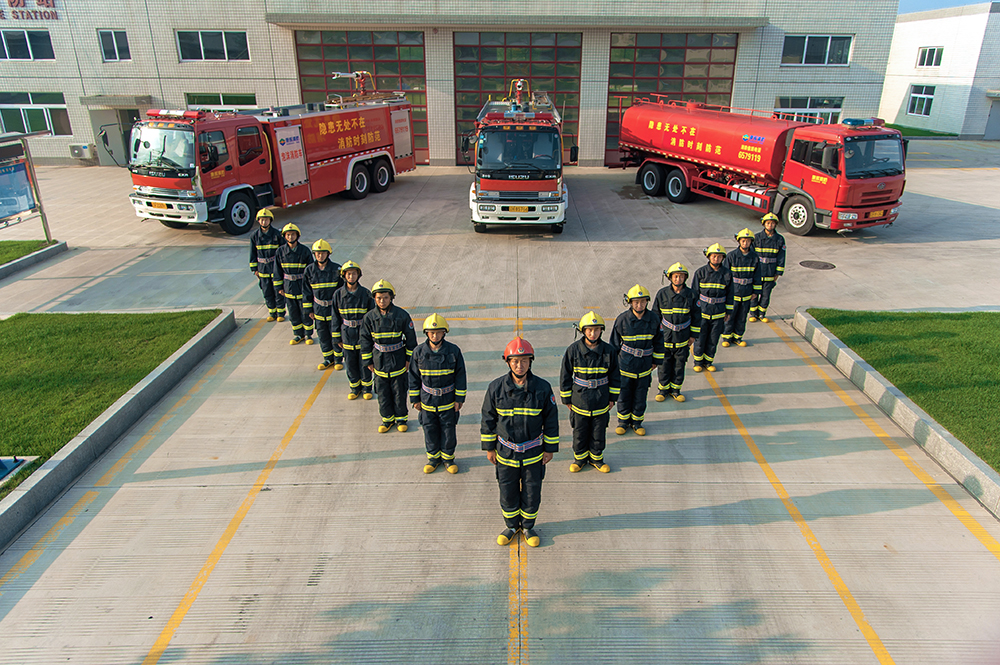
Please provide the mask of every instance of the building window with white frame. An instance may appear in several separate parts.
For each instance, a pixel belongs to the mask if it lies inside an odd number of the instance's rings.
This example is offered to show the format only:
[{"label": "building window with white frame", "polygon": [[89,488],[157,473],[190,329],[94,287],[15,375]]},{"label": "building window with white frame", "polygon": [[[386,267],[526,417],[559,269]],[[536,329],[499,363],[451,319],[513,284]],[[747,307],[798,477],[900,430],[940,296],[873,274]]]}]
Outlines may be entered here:
[{"label": "building window with white frame", "polygon": [[250,60],[246,32],[198,31],[176,31],[179,56],[181,61],[224,60],[233,61],[245,61]]},{"label": "building window with white frame", "polygon": [[943,51],[943,47],[923,47],[919,49],[918,61],[917,66],[920,67],[940,67]]},{"label": "building window with white frame", "polygon": [[936,86],[912,85],[909,98],[907,114],[918,116],[930,116],[935,89]]},{"label": "building window with white frame", "polygon": [[0,124],[3,132],[27,133],[48,130],[54,135],[72,135],[68,113],[63,93],[59,92],[0,92]]},{"label": "building window with white frame", "polygon": [[185,93],[185,99],[188,110],[201,110],[217,112],[242,110],[258,108],[255,93]]},{"label": "building window with white frame", "polygon": [[111,62],[131,60],[131,57],[126,32],[114,30],[98,30],[98,35],[104,62]]},{"label": "building window with white frame", "polygon": [[840,97],[776,97],[774,111],[782,119],[819,124],[829,123],[833,124],[838,122],[842,111],[844,98]]},{"label": "building window with white frame", "polygon": [[7,60],[54,60],[55,58],[50,36],[47,31],[20,30],[3,30],[0,42],[0,59]]},{"label": "building window with white frame", "polygon": [[852,42],[852,36],[810,35],[790,36],[784,37],[781,65],[803,65],[848,66]]}]

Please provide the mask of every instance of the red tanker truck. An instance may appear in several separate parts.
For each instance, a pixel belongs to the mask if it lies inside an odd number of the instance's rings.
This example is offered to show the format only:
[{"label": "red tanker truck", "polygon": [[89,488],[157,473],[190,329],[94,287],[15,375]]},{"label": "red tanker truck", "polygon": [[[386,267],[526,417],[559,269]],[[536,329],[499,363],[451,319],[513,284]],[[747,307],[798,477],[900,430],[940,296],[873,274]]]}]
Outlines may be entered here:
[{"label": "red tanker truck", "polygon": [[905,182],[905,149],[900,133],[877,119],[843,119],[840,124],[819,124],[783,119],[775,113],[689,103],[640,100],[624,111],[621,121],[620,142],[624,166],[639,165],[636,181],[648,196],[666,195],[674,203],[684,203],[694,193],[740,205],[760,213],[775,212],[792,234],[806,235],[816,227],[844,231],[893,223],[897,218]]}]

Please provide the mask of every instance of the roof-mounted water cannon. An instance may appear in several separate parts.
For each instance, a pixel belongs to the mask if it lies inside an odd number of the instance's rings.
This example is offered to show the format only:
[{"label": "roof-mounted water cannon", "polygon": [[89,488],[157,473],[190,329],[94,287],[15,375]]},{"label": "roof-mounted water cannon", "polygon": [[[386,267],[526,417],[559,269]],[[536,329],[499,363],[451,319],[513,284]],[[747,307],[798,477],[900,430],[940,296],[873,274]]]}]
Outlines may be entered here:
[{"label": "roof-mounted water cannon", "polygon": [[517,79],[513,84],[516,90],[515,97],[515,107],[511,110],[524,110],[523,105],[523,96],[528,90],[528,84],[526,80],[522,79]]},{"label": "roof-mounted water cannon", "polygon": [[356,89],[356,94],[363,95],[366,93],[365,86],[365,77],[371,83],[372,91],[377,91],[374,79],[370,72],[360,70],[353,72],[336,72],[331,74],[331,78],[335,80],[343,78],[350,79],[355,81]]}]

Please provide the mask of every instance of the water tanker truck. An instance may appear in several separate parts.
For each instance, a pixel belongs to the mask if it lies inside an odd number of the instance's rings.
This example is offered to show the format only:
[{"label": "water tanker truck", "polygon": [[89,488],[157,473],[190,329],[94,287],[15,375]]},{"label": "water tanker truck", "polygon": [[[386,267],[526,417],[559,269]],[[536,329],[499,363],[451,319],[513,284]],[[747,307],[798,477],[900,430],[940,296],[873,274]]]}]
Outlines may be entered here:
[{"label": "water tanker truck", "polygon": [[775,113],[689,103],[640,100],[625,110],[621,118],[620,147],[624,166],[639,166],[635,181],[648,196],[666,195],[673,203],[685,203],[694,193],[740,205],[761,213],[777,213],[790,233],[804,236],[817,227],[845,232],[893,223],[897,218],[905,182],[905,149],[900,133],[877,119],[844,119],[838,124],[817,124],[786,119]]}]

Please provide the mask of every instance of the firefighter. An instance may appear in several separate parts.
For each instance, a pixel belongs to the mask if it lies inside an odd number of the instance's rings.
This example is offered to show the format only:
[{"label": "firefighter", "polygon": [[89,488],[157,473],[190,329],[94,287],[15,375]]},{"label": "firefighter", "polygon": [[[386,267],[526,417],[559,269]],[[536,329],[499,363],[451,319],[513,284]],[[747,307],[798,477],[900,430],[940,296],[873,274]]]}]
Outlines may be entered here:
[{"label": "firefighter", "polygon": [[648,310],[650,292],[637,283],[623,296],[624,304],[630,308],[619,315],[614,323],[610,341],[611,346],[618,351],[617,360],[621,376],[621,383],[617,406],[618,423],[615,433],[623,436],[630,427],[639,436],[646,435],[643,423],[652,371],[664,361],[663,335],[656,315]]},{"label": "firefighter", "polygon": [[619,396],[621,380],[617,359],[618,353],[611,345],[601,339],[605,326],[604,319],[592,311],[582,317],[577,327],[583,337],[567,347],[563,357],[560,375],[560,395],[562,402],[570,407],[570,423],[573,428],[573,446],[574,460],[570,466],[570,472],[575,473],[583,469],[585,465],[590,464],[603,473],[609,473],[610,467],[605,463],[603,453],[606,443],[606,432],[610,418],[610,410]]},{"label": "firefighter", "polygon": [[362,360],[375,375],[375,384],[382,424],[378,428],[379,433],[387,433],[394,424],[399,432],[407,432],[407,372],[411,355],[417,344],[412,319],[408,313],[393,303],[395,294],[393,286],[386,280],[379,280],[371,289],[376,307],[365,315],[362,321],[360,340]]},{"label": "firefighter", "polygon": [[766,315],[771,293],[779,277],[783,275],[785,264],[786,247],[784,237],[775,231],[779,217],[773,213],[767,213],[761,220],[764,230],[754,235],[754,244],[761,266],[761,288],[759,296],[755,293],[750,302],[750,323],[759,320],[765,323],[770,322]]},{"label": "firefighter", "polygon": [[276,252],[275,261],[274,286],[279,289],[278,293],[285,298],[289,322],[291,322],[294,336],[289,343],[295,345],[304,341],[307,345],[313,344],[312,336],[313,328],[312,321],[304,317],[303,302],[303,278],[306,267],[312,263],[312,255],[308,248],[297,242],[300,236],[299,228],[293,224],[288,224],[283,227],[282,232],[287,244],[281,246]]},{"label": "firefighter", "polygon": [[705,253],[708,263],[695,271],[692,280],[692,288],[701,314],[700,331],[693,344],[694,372],[700,372],[706,369],[711,372],[715,372],[714,358],[723,329],[733,310],[733,294],[732,273],[724,264],[726,253],[721,244],[716,243],[706,248]]},{"label": "firefighter", "polygon": [[[331,246],[323,239],[319,239],[311,246],[316,261],[305,268],[303,282],[303,307],[305,315],[314,322],[324,361],[316,369],[325,370],[330,368],[343,369],[342,359],[344,355],[335,344],[331,328],[335,316],[333,310],[333,297],[336,291],[341,285],[341,266],[329,260]],[[339,342],[339,330],[337,336]]]},{"label": "firefighter", "polygon": [[341,346],[343,357],[350,389],[348,400],[354,400],[361,396],[366,400],[372,399],[373,376],[367,362],[361,361],[360,336],[362,321],[365,315],[375,307],[375,302],[370,291],[358,283],[363,273],[360,266],[349,259],[341,268],[343,284],[333,295],[333,320],[332,324],[334,343]]},{"label": "firefighter", "polygon": [[409,366],[409,395],[413,408],[419,412],[418,418],[424,432],[427,461],[423,468],[423,473],[430,474],[443,464],[449,473],[454,474],[459,470],[454,458],[457,443],[456,428],[460,411],[466,398],[467,386],[466,371],[463,355],[459,347],[444,338],[450,329],[447,320],[435,313],[425,319],[423,329],[427,339],[414,349]]},{"label": "firefighter", "polygon": [[664,402],[669,395],[677,402],[684,402],[687,398],[680,392],[683,383],[685,366],[689,356],[690,348],[701,329],[701,316],[694,293],[686,284],[689,274],[689,269],[678,261],[663,272],[670,283],[658,291],[654,300],[653,311],[658,315],[662,333],[665,357],[658,370],[658,393],[655,398],[657,402]]},{"label": "firefighter", "polygon": [[743,338],[752,297],[760,292],[761,287],[760,272],[760,265],[757,254],[753,247],[754,234],[749,228],[745,228],[734,235],[739,246],[726,256],[725,266],[732,272],[734,309],[725,324],[721,346],[728,347],[732,344],[741,347],[746,347],[747,343]]},{"label": "firefighter", "polygon": [[280,233],[272,227],[273,215],[270,210],[263,208],[255,215],[260,228],[254,231],[250,238],[250,269],[258,280],[268,312],[267,322],[284,321],[285,310],[284,299],[278,297],[273,277],[274,269],[274,257],[277,250],[283,243]]},{"label": "firefighter", "polygon": [[530,372],[534,354],[533,347],[525,340],[516,337],[506,347],[502,355],[510,371],[490,383],[483,401],[481,423],[481,442],[489,461],[495,465],[500,494],[500,504],[506,527],[496,540],[499,545],[508,545],[522,529],[527,546],[538,547],[540,539],[534,528],[540,504],[542,482],[546,465],[558,451],[559,435],[558,411],[551,385]]}]

